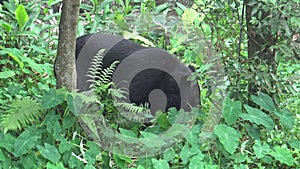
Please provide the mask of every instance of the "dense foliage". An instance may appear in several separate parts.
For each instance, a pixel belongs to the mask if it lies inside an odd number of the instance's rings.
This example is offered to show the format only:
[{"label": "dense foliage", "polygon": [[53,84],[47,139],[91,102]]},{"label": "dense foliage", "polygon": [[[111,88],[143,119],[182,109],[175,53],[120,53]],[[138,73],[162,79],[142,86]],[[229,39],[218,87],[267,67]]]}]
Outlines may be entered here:
[{"label": "dense foliage", "polygon": [[[164,3],[156,3],[152,0],[82,1],[78,26],[78,36],[89,33],[99,32],[120,35],[147,46],[154,46],[162,48],[174,54],[188,65],[192,65],[196,69],[191,79],[196,79],[201,89],[201,110],[193,127],[183,141],[157,156],[144,158],[131,158],[107,152],[90,139],[79,123],[79,113],[85,103],[92,103],[102,107],[99,111],[112,113],[110,125],[114,128],[119,129],[127,138],[140,136],[147,137],[141,125],[131,123],[131,128],[122,123],[112,121],[117,118],[114,97],[122,97],[122,92],[111,88],[109,82],[97,83],[95,90],[98,96],[88,96],[82,93],[69,92],[64,89],[55,89],[56,82],[53,72],[53,65],[56,55],[60,14],[60,0],[5,0],[0,8],[0,168],[87,168],[152,168],[157,169],[182,168],[296,168],[300,166],[300,64],[299,56],[300,46],[300,0],[284,0],[280,1],[270,0],[247,0],[243,1],[227,0],[208,1],[204,0],[196,0],[191,4],[172,1]],[[258,36],[271,38],[272,42],[257,41],[262,50],[250,56],[247,32],[250,25]],[[152,133],[159,133],[170,126],[175,110],[170,110],[168,116],[160,116],[156,122],[157,126],[152,129]],[[214,87],[214,74],[222,69],[227,78],[218,86],[226,92],[226,99],[220,99]],[[133,105],[120,105],[138,113],[145,110]],[[270,51],[274,57],[265,59],[259,52]],[[251,8],[250,14],[246,12],[246,1]],[[113,70],[113,66],[106,75],[110,76]],[[218,63],[211,62],[218,59]],[[151,144],[160,144],[158,141]]]}]

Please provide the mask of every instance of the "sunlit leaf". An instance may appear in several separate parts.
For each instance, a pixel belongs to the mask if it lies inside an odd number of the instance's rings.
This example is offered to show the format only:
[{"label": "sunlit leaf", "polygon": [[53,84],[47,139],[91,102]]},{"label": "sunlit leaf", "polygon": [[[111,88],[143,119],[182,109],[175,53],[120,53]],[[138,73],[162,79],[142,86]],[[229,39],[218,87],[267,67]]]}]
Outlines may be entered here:
[{"label": "sunlit leaf", "polygon": [[233,154],[235,151],[239,143],[239,141],[240,135],[238,131],[233,128],[230,127],[224,124],[220,124],[215,128],[214,132],[218,137],[220,141],[223,145],[226,150],[231,154]]},{"label": "sunlit leaf", "polygon": [[38,145],[37,147],[39,151],[43,157],[49,160],[53,163],[57,163],[61,157],[61,156],[58,151],[56,147],[47,143],[45,143],[44,146],[42,146]]},{"label": "sunlit leaf", "polygon": [[53,108],[60,104],[64,101],[65,97],[63,94],[57,94],[55,89],[50,89],[48,93],[44,94],[43,98],[42,99],[42,109],[46,110],[47,109]]},{"label": "sunlit leaf", "polygon": [[272,130],[273,129],[275,125],[274,122],[271,117],[260,110],[255,108],[253,108],[247,105],[244,105],[245,108],[248,113],[243,113],[239,116],[245,120],[248,120],[257,124],[261,124],[267,128],[268,130]]},{"label": "sunlit leaf", "polygon": [[275,106],[272,98],[268,95],[261,92],[259,92],[257,97],[256,95],[251,95],[251,97],[253,101],[254,102],[259,105],[265,110],[269,111],[270,112],[275,112]]},{"label": "sunlit leaf", "polygon": [[156,158],[152,158],[152,162],[155,169],[169,169],[170,167],[167,161],[165,160],[160,160],[162,159],[158,160],[154,159]]},{"label": "sunlit leaf", "polygon": [[281,124],[289,129],[292,129],[294,125],[295,119],[293,115],[293,114],[286,110],[284,110],[281,112],[276,111],[275,114],[275,115],[279,117],[279,120]]},{"label": "sunlit leaf", "polygon": [[281,162],[282,163],[286,164],[290,166],[293,165],[294,161],[294,159],[290,150],[285,147],[283,147],[275,146],[275,151],[271,151],[270,154],[272,156],[277,160]]},{"label": "sunlit leaf", "polygon": [[253,146],[254,152],[257,157],[260,158],[264,157],[266,153],[269,153],[267,152],[271,149],[269,149],[269,145],[268,144],[264,145],[263,146],[260,140],[255,140],[255,144]]},{"label": "sunlit leaf", "polygon": [[228,125],[231,125],[235,123],[239,116],[242,112],[242,103],[239,101],[232,102],[230,99],[226,99],[223,108],[222,112],[225,120]]},{"label": "sunlit leaf", "polygon": [[28,20],[28,15],[25,8],[21,3],[20,6],[19,4],[15,12],[15,16],[17,21],[19,25],[19,28],[21,31]]},{"label": "sunlit leaf", "polygon": [[26,130],[23,132],[16,138],[14,148],[14,154],[17,158],[18,157],[24,154],[28,153],[29,150],[36,146],[37,143],[39,138],[36,134],[29,130]]},{"label": "sunlit leaf", "polygon": [[9,78],[15,76],[15,75],[14,71],[3,71],[5,72],[0,72],[0,79],[4,79]]}]

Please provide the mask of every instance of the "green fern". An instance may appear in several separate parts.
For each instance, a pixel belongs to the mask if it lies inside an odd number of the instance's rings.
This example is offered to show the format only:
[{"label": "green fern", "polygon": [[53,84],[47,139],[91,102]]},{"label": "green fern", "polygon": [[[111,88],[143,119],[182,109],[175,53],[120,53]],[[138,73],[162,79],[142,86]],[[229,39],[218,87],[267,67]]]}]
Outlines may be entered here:
[{"label": "green fern", "polygon": [[121,110],[120,114],[130,120],[137,122],[144,122],[146,119],[153,118],[153,117],[149,108],[149,104],[147,102],[145,105],[141,105],[139,106],[133,103],[129,103],[123,102],[125,103],[115,103],[114,105],[120,110]]},{"label": "green fern", "polygon": [[106,85],[110,85],[111,83],[111,78],[114,72],[116,67],[119,62],[117,61],[113,62],[110,66],[104,69],[103,68],[103,61],[104,49],[101,49],[94,57],[88,70],[88,74],[87,76],[91,78],[87,81],[92,83],[90,87],[93,89],[96,89],[96,87],[102,87]]},{"label": "green fern", "polygon": [[35,101],[34,100],[25,98],[21,100],[17,99],[12,102],[12,103],[8,108],[5,114],[2,114],[0,118],[0,125],[4,132],[5,133],[10,130],[14,130],[21,129],[31,124],[35,121],[39,119],[40,115],[41,105]]},{"label": "green fern", "polygon": [[97,103],[103,104],[107,112],[113,112],[113,113],[109,115],[108,119],[120,120],[118,115],[114,113],[118,110],[121,110],[120,114],[127,118],[137,122],[143,121],[148,118],[151,118],[152,116],[148,105],[143,106],[143,105],[139,106],[131,103],[120,103],[119,100],[126,98],[127,93],[125,91],[116,88],[111,80],[111,78],[119,62],[117,61],[113,62],[110,66],[104,69],[103,66],[103,60],[104,50],[102,49],[95,55],[88,70],[88,75],[87,75],[90,79],[87,81],[92,83],[90,87],[92,90],[91,92],[97,96],[100,101]]}]

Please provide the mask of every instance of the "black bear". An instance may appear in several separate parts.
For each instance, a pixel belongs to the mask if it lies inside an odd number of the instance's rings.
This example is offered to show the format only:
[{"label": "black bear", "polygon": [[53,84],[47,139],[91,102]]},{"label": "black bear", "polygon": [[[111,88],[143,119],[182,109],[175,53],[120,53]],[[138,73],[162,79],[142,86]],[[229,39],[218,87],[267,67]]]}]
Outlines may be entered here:
[{"label": "black bear", "polygon": [[139,44],[118,36],[97,33],[95,34],[89,34],[77,38],[76,47],[77,86],[80,91],[84,91],[89,90],[90,85],[88,82],[87,72],[93,58],[101,49],[105,49],[103,61],[103,68],[107,67],[115,61],[119,61],[119,63],[111,80],[121,88],[127,90],[128,96],[125,100],[126,102],[135,103],[139,105],[146,102],[150,103],[151,112],[159,110],[166,111],[171,107],[182,108],[185,110],[190,110],[190,106],[195,107],[199,105],[199,89],[198,85],[194,85],[186,79],[191,75],[192,71],[185,65],[169,53],[161,49],[145,47]]}]

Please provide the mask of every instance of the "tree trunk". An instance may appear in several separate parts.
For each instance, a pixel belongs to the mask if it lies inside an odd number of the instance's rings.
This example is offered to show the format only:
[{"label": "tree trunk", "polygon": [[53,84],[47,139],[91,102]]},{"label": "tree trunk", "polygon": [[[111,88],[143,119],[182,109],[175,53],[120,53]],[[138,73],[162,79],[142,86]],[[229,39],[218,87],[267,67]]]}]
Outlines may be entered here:
[{"label": "tree trunk", "polygon": [[65,87],[69,90],[72,91],[76,89],[77,76],[76,73],[75,57],[76,39],[77,27],[79,12],[80,0],[63,0],[62,11],[59,27],[59,38],[58,43],[57,56],[55,64],[55,71],[57,79],[57,88]]}]

